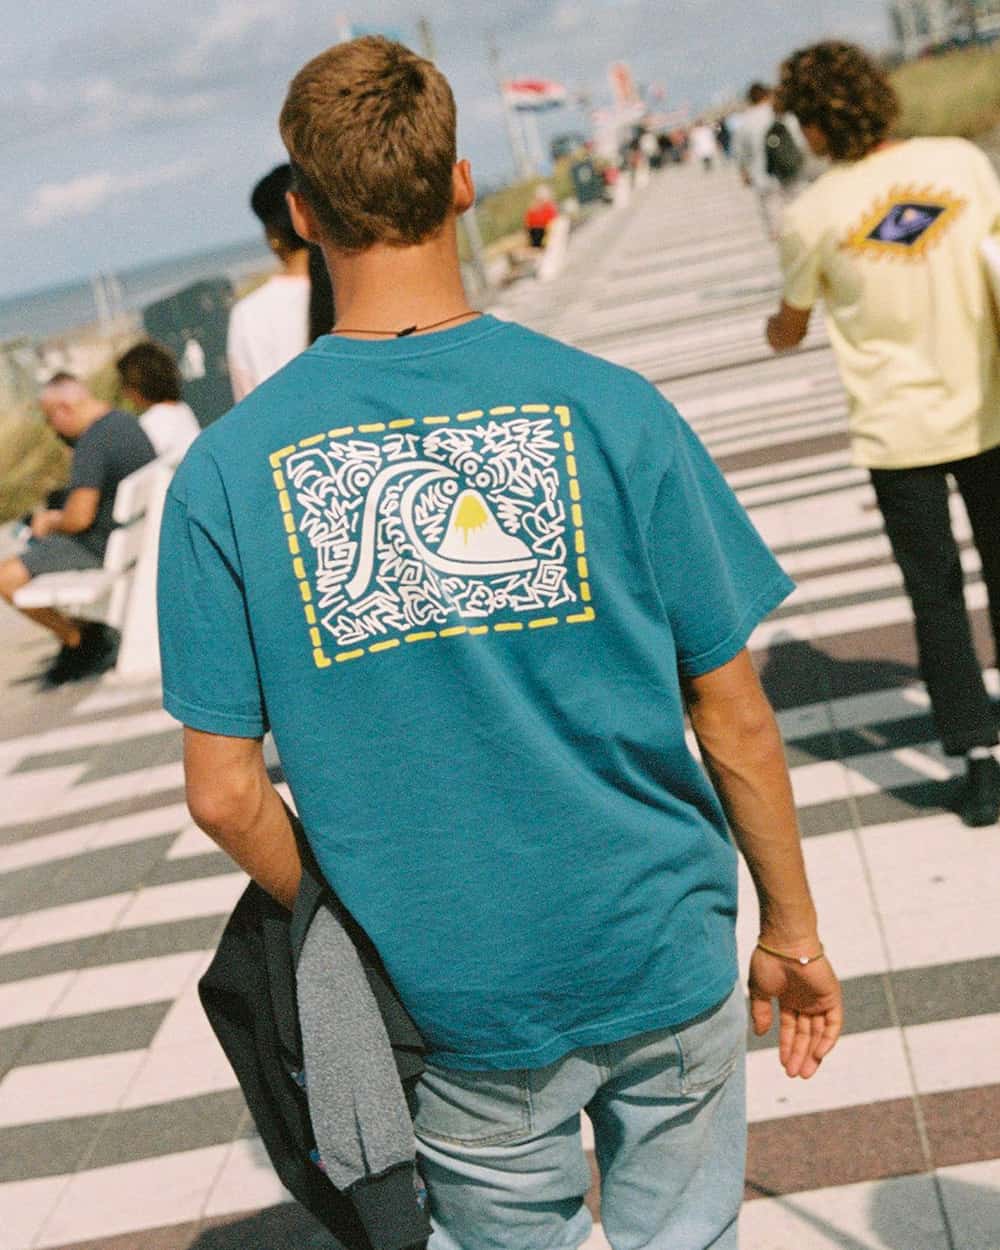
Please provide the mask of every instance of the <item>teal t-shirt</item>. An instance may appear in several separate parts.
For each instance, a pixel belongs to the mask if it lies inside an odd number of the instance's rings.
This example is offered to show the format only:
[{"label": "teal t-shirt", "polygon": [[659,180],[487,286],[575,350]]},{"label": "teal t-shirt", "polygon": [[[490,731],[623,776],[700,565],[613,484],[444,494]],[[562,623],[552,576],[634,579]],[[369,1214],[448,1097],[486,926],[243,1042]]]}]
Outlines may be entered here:
[{"label": "teal t-shirt", "polygon": [[162,523],[159,604],[165,707],[187,726],[215,734],[257,737],[270,728],[310,843],[326,878],[372,939],[439,1065],[469,1068],[541,1067],[579,1046],[606,1043],[691,1018],[725,998],[735,981],[736,858],[715,793],[686,743],[680,678],[710,671],[736,656],[754,627],[792,588],[700,443],[669,403],[640,376],[511,324],[484,317],[449,330],[386,342],[324,337],[201,435],[173,479]]}]

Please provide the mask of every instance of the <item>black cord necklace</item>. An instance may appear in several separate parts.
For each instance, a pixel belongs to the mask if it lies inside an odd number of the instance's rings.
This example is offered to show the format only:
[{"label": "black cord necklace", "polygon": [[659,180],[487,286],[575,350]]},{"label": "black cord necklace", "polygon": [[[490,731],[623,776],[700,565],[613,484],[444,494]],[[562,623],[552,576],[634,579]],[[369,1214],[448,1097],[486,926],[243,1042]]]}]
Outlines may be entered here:
[{"label": "black cord necklace", "polygon": [[400,338],[409,336],[419,331],[429,331],[465,318],[478,317],[484,315],[480,310],[472,310],[426,325],[420,326],[415,324],[397,331],[345,328],[333,327],[333,334],[364,334]]}]

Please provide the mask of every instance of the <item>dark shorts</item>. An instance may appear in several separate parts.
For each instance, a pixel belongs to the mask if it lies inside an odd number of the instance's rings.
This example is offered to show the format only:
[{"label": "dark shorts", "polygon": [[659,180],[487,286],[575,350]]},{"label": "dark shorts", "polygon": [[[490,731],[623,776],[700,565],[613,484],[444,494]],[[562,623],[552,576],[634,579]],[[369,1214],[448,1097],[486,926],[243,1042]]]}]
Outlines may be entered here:
[{"label": "dark shorts", "polygon": [[56,533],[42,539],[31,539],[20,558],[33,578],[49,573],[97,568],[101,567],[103,562],[92,550],[70,535]]}]

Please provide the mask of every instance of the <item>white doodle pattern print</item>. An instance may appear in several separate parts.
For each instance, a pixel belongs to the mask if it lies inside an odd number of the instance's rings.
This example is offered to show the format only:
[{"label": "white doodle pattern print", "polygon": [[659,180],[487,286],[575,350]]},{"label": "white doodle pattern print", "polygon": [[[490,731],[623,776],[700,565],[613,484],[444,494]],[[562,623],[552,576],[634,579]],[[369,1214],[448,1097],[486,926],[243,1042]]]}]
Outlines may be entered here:
[{"label": "white doodle pattern print", "polygon": [[579,599],[569,579],[568,506],[561,493],[562,443],[550,417],[516,417],[469,427],[390,433],[379,438],[339,437],[292,453],[284,463],[297,531],[317,556],[314,584],[318,620],[342,648],[455,621],[474,624],[506,615],[549,610]]}]

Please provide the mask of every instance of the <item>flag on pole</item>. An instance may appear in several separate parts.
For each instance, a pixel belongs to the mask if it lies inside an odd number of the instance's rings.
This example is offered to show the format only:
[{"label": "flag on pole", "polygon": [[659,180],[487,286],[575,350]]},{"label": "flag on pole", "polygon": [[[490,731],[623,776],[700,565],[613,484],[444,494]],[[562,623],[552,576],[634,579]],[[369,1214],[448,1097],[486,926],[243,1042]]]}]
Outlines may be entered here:
[{"label": "flag on pole", "polygon": [[564,106],[568,101],[569,93],[566,87],[552,80],[538,79],[520,79],[503,82],[504,101],[511,107],[519,111],[532,112],[546,111]]}]

